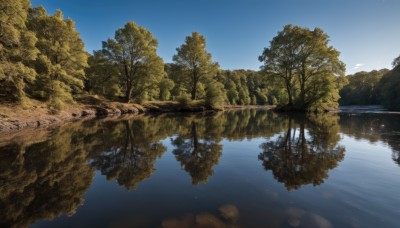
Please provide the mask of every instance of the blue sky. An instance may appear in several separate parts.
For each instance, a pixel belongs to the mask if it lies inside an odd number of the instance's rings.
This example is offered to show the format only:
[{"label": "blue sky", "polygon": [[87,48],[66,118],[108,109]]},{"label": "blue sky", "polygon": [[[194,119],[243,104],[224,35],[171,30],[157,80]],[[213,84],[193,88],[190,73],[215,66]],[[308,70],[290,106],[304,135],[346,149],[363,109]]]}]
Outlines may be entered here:
[{"label": "blue sky", "polygon": [[101,41],[114,36],[115,30],[122,27],[127,21],[132,21],[150,30],[159,42],[158,52],[165,62],[171,62],[176,50],[193,31],[199,32],[205,36],[207,41],[207,49],[220,64],[222,69],[249,69],[258,70],[261,64],[257,59],[264,47],[268,46],[270,41],[285,24],[293,24],[312,28],[320,27],[330,36],[331,44],[341,52],[341,60],[347,65],[347,73],[353,73],[359,71],[386,68],[391,68],[391,63],[394,58],[400,55],[400,30],[398,25],[400,21],[400,0],[266,0],[33,0],[31,5],[36,6],[43,5],[52,15],[56,9],[61,9],[65,17],[72,18],[76,23],[76,27],[85,43],[88,53],[101,48]]}]

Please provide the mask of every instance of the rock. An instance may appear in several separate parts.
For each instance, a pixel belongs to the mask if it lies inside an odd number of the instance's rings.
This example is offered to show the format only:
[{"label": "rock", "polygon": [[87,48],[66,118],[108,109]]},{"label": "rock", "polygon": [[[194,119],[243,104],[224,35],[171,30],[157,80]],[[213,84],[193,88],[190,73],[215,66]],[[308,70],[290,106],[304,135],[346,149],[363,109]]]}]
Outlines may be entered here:
[{"label": "rock", "polygon": [[305,215],[307,212],[301,209],[291,207],[286,209],[286,213],[289,217],[294,218],[298,218],[298,219]]},{"label": "rock", "polygon": [[288,220],[288,224],[293,227],[300,227],[298,226],[307,227],[328,228],[329,228],[333,227],[331,223],[326,219],[320,215],[305,211],[301,209],[291,207],[291,208],[286,209],[286,214],[287,214],[289,218]]},{"label": "rock", "polygon": [[196,227],[203,228],[224,228],[225,226],[225,224],[219,219],[213,215],[208,213],[204,213],[202,214],[196,215],[196,220],[195,218],[196,223]]},{"label": "rock", "polygon": [[165,228],[190,228],[194,227],[194,222],[195,218],[193,214],[186,214],[188,215],[184,215],[182,218],[176,219],[171,219],[163,220],[162,223],[162,227]]},{"label": "rock", "polygon": [[308,213],[308,220],[310,220],[309,224],[313,227],[324,228],[330,228],[334,227],[332,225],[328,220],[321,216],[317,214],[312,213]]},{"label": "rock", "polygon": [[302,218],[307,212],[301,209],[291,207],[286,209],[286,214],[287,214],[289,218],[288,219],[288,224],[292,227],[297,227],[301,225],[301,220]]},{"label": "rock", "polygon": [[224,205],[219,208],[219,210],[221,213],[221,214],[226,220],[233,221],[237,220],[239,217],[239,211],[236,206],[232,205],[228,204],[230,205]]}]

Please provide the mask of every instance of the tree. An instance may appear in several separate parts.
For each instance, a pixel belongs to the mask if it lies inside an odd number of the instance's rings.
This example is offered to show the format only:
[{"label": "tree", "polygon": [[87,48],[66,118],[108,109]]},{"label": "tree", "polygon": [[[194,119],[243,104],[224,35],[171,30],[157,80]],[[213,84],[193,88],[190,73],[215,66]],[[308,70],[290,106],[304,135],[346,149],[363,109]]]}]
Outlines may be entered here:
[{"label": "tree", "polygon": [[177,48],[177,54],[173,56],[174,62],[184,70],[187,84],[186,86],[191,94],[191,99],[194,100],[198,98],[198,91],[201,83],[206,84],[208,79],[210,79],[219,67],[217,63],[212,61],[212,55],[206,51],[206,42],[205,37],[194,31],[191,36],[186,37],[185,43],[181,45],[181,47]]},{"label": "tree", "polygon": [[149,31],[142,27],[137,25],[133,22],[128,22],[124,27],[116,31],[114,39],[109,39],[103,43],[103,47],[102,51],[104,55],[109,61],[117,66],[119,70],[120,83],[125,94],[125,98],[128,103],[133,98],[139,98],[144,95],[147,90],[157,86],[164,73],[163,68],[164,67],[162,59],[156,54],[158,42]]},{"label": "tree", "polygon": [[61,108],[64,103],[70,103],[74,101],[72,95],[81,92],[84,86],[85,73],[84,71],[87,66],[88,55],[84,49],[84,44],[75,28],[75,23],[70,19],[64,19],[62,12],[58,9],[55,15],[47,15],[46,10],[42,7],[30,9],[29,13],[28,28],[36,33],[38,40],[36,47],[41,51],[35,63],[35,68],[38,74],[35,88],[35,93],[36,97],[43,98],[49,101],[52,106],[56,108]]},{"label": "tree", "polygon": [[400,110],[400,89],[399,91],[400,85],[400,64],[393,69],[389,72],[383,76],[379,83],[380,92],[381,100],[382,104],[387,108],[391,110]]},{"label": "tree", "polygon": [[364,71],[355,73],[354,75],[350,75],[346,76],[349,82],[349,83],[340,90],[340,94],[341,98],[339,101],[341,105],[375,105],[381,103],[380,98],[380,90],[379,83],[383,76],[389,72],[386,68],[378,71],[374,70],[370,72],[366,72]]},{"label": "tree", "polygon": [[318,28],[315,28],[312,32],[310,29],[291,25],[286,25],[270,43],[270,47],[265,49],[259,60],[263,63],[262,70],[270,77],[277,78],[285,87],[288,98],[286,108],[306,111],[315,111],[326,110],[332,108],[337,108],[339,96],[338,93],[340,83],[337,82],[339,78],[344,76],[345,66],[339,59],[339,52],[331,46],[328,46],[328,35]]},{"label": "tree", "polygon": [[35,79],[36,73],[33,68],[29,66],[29,62],[36,59],[38,51],[35,46],[37,40],[34,33],[28,30],[26,26],[26,22],[30,5],[30,0],[18,0],[8,1],[2,0],[0,3],[0,8],[1,12],[0,17],[0,95],[22,102],[25,97],[25,87],[27,83],[31,83]]},{"label": "tree", "polygon": [[207,87],[206,93],[206,97],[205,102],[208,107],[215,108],[221,108],[221,107],[226,99],[226,94],[224,90],[224,86],[221,83],[217,82],[212,82],[214,83],[210,83]]},{"label": "tree", "polygon": [[159,93],[159,100],[169,100],[171,97],[171,91],[174,87],[175,85],[174,81],[167,77],[163,79],[162,79],[159,85],[160,92]]},{"label": "tree", "polygon": [[85,74],[86,72],[85,90],[93,93],[102,95],[108,97],[114,97],[118,96],[123,95],[120,86],[119,87],[118,68],[105,58],[101,51],[95,51],[88,59],[89,68],[86,69]]},{"label": "tree", "polygon": [[392,64],[393,68],[395,68],[400,65],[400,54],[398,57],[393,60]]}]

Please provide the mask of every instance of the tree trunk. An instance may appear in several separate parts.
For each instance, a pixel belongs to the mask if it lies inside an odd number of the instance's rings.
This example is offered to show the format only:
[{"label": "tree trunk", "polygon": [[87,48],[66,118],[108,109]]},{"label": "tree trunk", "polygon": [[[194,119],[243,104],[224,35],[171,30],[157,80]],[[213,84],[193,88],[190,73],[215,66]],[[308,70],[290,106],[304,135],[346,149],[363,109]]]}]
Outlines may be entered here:
[{"label": "tree trunk", "polygon": [[197,96],[196,98],[197,87],[198,79],[197,81],[197,77],[194,73],[193,78],[193,84],[191,94],[191,98],[192,100],[196,100]]}]

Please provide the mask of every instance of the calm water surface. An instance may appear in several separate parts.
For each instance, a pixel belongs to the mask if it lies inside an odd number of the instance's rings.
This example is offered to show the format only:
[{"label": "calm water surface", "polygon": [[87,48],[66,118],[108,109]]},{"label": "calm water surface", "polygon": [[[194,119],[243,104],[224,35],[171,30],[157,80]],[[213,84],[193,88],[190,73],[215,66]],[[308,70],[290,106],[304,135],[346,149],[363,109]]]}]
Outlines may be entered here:
[{"label": "calm water surface", "polygon": [[400,227],[400,114],[348,112],[336,115],[310,116],[277,114],[261,110],[245,110],[205,115],[180,115],[140,116],[125,120],[99,120],[73,123],[50,131],[41,130],[0,139],[0,227],[178,227]]}]

